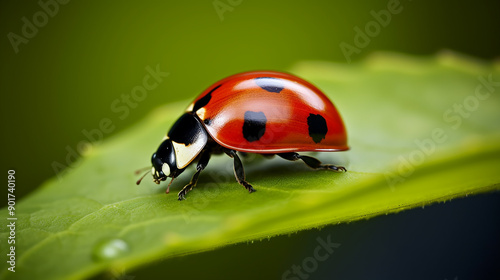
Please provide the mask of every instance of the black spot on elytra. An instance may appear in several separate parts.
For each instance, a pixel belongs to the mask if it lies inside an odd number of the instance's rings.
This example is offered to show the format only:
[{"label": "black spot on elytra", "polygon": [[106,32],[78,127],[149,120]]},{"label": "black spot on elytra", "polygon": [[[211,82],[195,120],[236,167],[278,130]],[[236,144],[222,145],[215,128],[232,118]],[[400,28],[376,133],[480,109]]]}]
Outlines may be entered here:
[{"label": "black spot on elytra", "polygon": [[211,121],[212,120],[208,118],[208,119],[203,120],[204,124],[206,125],[210,125]]},{"label": "black spot on elytra", "polygon": [[307,120],[309,135],[313,140],[316,143],[320,143],[325,137],[328,131],[328,130],[325,118],[318,114],[310,114],[307,119]]},{"label": "black spot on elytra", "polygon": [[220,84],[211,90],[211,91],[201,98],[194,104],[192,112],[196,112],[199,109],[207,105],[210,101],[212,96],[211,94],[221,86],[223,84]]},{"label": "black spot on elytra", "polygon": [[284,88],[283,82],[280,79],[271,77],[256,77],[255,80],[256,84],[263,89],[269,92],[280,93]]},{"label": "black spot on elytra", "polygon": [[267,119],[264,113],[260,112],[246,111],[244,115],[244,123],[242,128],[243,136],[247,141],[251,142],[259,140],[263,136],[265,132]]},{"label": "black spot on elytra", "polygon": [[192,144],[199,136],[201,134],[205,133],[203,128],[201,124],[196,117],[188,113],[185,113],[176,121],[168,133],[168,138],[175,142],[180,143],[187,145]]}]

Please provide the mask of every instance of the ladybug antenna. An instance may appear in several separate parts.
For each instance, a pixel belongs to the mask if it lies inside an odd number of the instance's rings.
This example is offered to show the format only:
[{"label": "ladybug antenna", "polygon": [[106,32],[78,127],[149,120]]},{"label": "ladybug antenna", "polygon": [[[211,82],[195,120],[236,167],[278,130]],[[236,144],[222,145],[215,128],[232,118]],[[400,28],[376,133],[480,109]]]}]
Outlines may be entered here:
[{"label": "ladybug antenna", "polygon": [[171,181],[170,182],[167,187],[166,194],[170,193],[169,192],[169,188],[175,178],[176,177],[172,177]]},{"label": "ladybug antenna", "polygon": [[137,180],[136,184],[139,185],[143,179],[149,172],[150,171],[145,171],[147,172],[143,174],[145,175],[141,176],[142,177],[138,180]]},{"label": "ladybug antenna", "polygon": [[152,167],[148,166],[147,167],[141,168],[135,171],[134,173],[137,175],[145,171],[146,170],[150,169]]}]

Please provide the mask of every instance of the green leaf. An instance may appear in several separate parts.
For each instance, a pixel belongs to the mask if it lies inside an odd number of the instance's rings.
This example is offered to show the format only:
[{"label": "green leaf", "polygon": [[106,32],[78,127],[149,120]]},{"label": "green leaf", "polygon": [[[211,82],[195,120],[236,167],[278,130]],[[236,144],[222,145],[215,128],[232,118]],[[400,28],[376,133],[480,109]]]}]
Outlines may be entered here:
[{"label": "green leaf", "polygon": [[[232,174],[232,160],[225,156],[215,157],[201,177],[198,186],[180,203],[174,193],[190,180],[191,169],[173,183],[171,195],[163,193],[167,185],[158,186],[146,179],[140,187],[135,185],[138,176],[133,173],[137,168],[148,165],[150,157],[165,133],[189,102],[167,105],[154,111],[142,122],[92,148],[60,179],[54,178],[16,205],[16,273],[8,272],[6,262],[1,263],[1,279],[80,279],[107,270],[124,266],[128,269],[162,258],[194,253],[230,244],[264,238],[328,224],[346,222],[394,212],[500,188],[500,64],[485,64],[447,52],[432,58],[418,58],[392,54],[376,54],[359,64],[347,65],[322,62],[302,62],[290,71],[309,80],[330,96],[346,121],[351,149],[347,152],[317,154],[322,161],[347,166],[348,173],[309,170],[304,164],[276,159],[268,160],[252,157],[244,162],[249,182],[258,190],[251,195],[237,184]],[[9,234],[7,227],[1,227],[1,251],[4,256],[9,252],[6,240]]]}]

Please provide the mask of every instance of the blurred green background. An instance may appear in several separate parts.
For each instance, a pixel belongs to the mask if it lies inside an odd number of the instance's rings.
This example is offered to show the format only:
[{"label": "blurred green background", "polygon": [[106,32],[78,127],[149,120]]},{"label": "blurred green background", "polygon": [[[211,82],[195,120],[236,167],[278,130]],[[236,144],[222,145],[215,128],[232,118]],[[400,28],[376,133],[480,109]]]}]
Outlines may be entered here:
[{"label": "blurred green background", "polygon": [[[54,14],[45,18],[38,13],[44,9],[37,1],[24,1],[2,0],[1,5],[1,60],[2,110],[2,171],[15,168],[17,175],[17,191],[18,199],[33,190],[47,179],[56,175],[54,163],[58,168],[76,160],[72,151],[78,151],[78,143],[89,138],[84,133],[99,129],[101,120],[109,119],[113,128],[102,134],[104,140],[125,129],[159,105],[193,98],[216,80],[238,72],[259,69],[286,70],[296,62],[302,60],[325,60],[343,63],[349,63],[339,46],[343,42],[355,46],[355,27],[365,28],[366,24],[374,20],[371,11],[386,10],[389,3],[398,1],[379,0],[337,1],[318,0],[308,1],[219,0],[195,1],[124,1],[111,3],[102,1],[68,1],[67,5],[49,0],[41,3],[59,3],[46,6]],[[486,60],[498,59],[500,52],[500,2],[483,0],[458,2],[445,1],[415,0],[399,2],[400,12],[391,16],[390,22],[372,37],[368,44],[350,57],[354,63],[379,50],[400,52],[419,55],[432,55],[444,49],[449,49]],[[142,85],[148,66],[170,73],[140,101],[125,100],[123,95],[130,95],[134,87]],[[26,21],[39,23],[36,32],[27,27]],[[21,42],[12,33],[23,37],[23,29],[31,34]],[[100,139],[100,135],[92,134],[94,139]]]}]

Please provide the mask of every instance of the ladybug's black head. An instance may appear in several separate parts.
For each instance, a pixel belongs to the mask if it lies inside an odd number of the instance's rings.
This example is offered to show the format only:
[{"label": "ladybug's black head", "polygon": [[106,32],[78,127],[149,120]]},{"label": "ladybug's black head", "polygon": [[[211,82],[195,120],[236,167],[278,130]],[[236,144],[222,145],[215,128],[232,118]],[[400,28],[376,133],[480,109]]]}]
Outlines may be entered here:
[{"label": "ladybug's black head", "polygon": [[171,177],[175,178],[178,174],[178,170],[176,166],[176,159],[171,140],[167,139],[162,142],[157,151],[152,156],[152,172],[153,180],[157,185],[162,181],[166,181],[167,177]]}]

